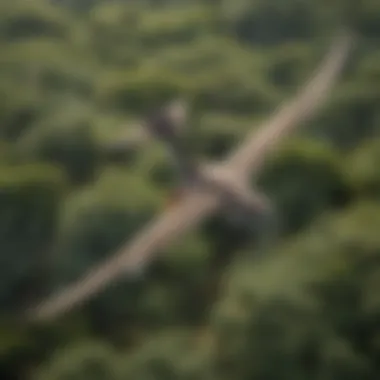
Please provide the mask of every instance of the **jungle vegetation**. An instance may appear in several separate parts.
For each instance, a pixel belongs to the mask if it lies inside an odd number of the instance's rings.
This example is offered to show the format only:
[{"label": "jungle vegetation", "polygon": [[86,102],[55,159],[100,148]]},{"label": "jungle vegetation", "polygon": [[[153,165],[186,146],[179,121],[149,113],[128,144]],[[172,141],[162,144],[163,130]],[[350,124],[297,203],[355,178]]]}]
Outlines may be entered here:
[{"label": "jungle vegetation", "polygon": [[[0,373],[4,379],[79,380],[99,379],[172,380],[372,380],[380,378],[380,4],[377,0],[348,1],[254,0],[117,0],[1,0],[0,9]],[[90,266],[106,257],[163,208],[176,182],[176,174],[161,144],[154,142],[128,155],[110,156],[106,145],[152,108],[178,95],[189,100],[192,108],[189,131],[194,154],[205,159],[219,159],[306,80],[325,52],[338,25],[346,24],[360,36],[358,45],[328,103],[316,117],[283,142],[266,164],[257,184],[274,200],[280,220],[280,233],[263,255],[255,256],[255,238],[243,230],[234,230],[215,215],[198,230],[163,252],[141,282],[126,279],[105,290],[85,306],[49,324],[37,327],[19,322],[18,317],[24,308],[84,273]]]}]

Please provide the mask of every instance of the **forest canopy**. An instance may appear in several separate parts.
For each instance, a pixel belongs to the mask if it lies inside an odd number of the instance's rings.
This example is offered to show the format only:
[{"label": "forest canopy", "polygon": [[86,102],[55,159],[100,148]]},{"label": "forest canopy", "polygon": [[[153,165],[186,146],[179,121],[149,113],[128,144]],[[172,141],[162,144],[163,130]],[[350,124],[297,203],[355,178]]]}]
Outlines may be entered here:
[{"label": "forest canopy", "polygon": [[[380,170],[378,166],[380,157],[380,5],[379,1],[219,0],[198,1],[178,0],[143,1],[119,0],[14,0],[0,2],[0,308],[0,374],[9,379],[184,379],[267,380],[271,379],[366,380],[380,378]],[[349,26],[358,36],[358,46],[323,110],[278,147],[255,182],[275,204],[280,226],[278,235],[264,254],[257,255],[256,239],[244,230],[231,230],[219,215],[211,219],[198,230],[162,252],[141,281],[124,280],[98,294],[91,302],[47,326],[30,326],[17,320],[22,310],[83,274],[91,266],[112,254],[119,245],[130,238],[163,207],[176,182],[176,172],[160,143],[153,141],[138,151],[116,157],[109,154],[107,147],[152,108],[180,95],[191,103],[190,139],[194,153],[202,159],[219,159],[300,86],[318,64],[339,25]]]}]

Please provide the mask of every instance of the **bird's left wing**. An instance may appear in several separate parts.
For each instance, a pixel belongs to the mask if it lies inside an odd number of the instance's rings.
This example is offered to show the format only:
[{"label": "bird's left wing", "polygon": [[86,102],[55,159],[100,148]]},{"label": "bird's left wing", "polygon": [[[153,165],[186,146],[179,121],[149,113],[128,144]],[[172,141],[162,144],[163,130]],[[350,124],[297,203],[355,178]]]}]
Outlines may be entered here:
[{"label": "bird's left wing", "polygon": [[353,36],[348,32],[344,31],[338,34],[324,60],[310,79],[301,89],[299,93],[295,98],[281,106],[277,112],[260,126],[257,131],[255,131],[230,156],[227,165],[235,172],[244,175],[251,171],[254,171],[260,167],[269,149],[273,147],[283,136],[291,131],[302,121],[312,114],[321,104],[334,84],[347,58],[353,43]]},{"label": "bird's left wing", "polygon": [[218,199],[210,194],[191,192],[177,205],[161,214],[146,227],[133,239],[107,260],[91,270],[76,282],[70,285],[29,311],[27,316],[28,320],[41,321],[53,319],[66,312],[93,296],[110,283],[122,276],[127,276],[139,271],[143,267],[148,264],[159,250],[165,248],[172,240],[176,239],[185,232],[195,226],[205,217],[216,209],[219,203]]}]

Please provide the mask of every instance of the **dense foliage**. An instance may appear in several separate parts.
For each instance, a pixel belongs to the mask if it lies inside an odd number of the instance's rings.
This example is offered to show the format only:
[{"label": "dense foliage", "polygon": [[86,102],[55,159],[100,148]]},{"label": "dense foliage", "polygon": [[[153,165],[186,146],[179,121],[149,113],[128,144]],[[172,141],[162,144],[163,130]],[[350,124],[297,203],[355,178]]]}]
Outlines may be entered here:
[{"label": "dense foliage", "polygon": [[[0,374],[9,379],[189,379],[268,380],[272,379],[361,380],[380,378],[380,165],[380,53],[380,5],[379,1],[221,0],[198,1],[14,0],[0,2],[0,242]],[[359,44],[341,81],[324,110],[294,137],[287,139],[268,161],[257,183],[273,199],[278,211],[280,232],[265,254],[257,258],[254,238],[247,231],[233,230],[217,216],[177,244],[165,250],[141,281],[127,279],[95,297],[88,305],[48,326],[29,326],[17,321],[21,311],[59,286],[80,276],[87,268],[109,255],[162,208],[176,175],[162,147],[154,142],[130,156],[116,160],[107,153],[107,144],[151,107],[180,94],[192,102],[191,135],[194,153],[205,158],[219,158],[304,81],[324,53],[335,27],[344,21],[359,35]]]}]

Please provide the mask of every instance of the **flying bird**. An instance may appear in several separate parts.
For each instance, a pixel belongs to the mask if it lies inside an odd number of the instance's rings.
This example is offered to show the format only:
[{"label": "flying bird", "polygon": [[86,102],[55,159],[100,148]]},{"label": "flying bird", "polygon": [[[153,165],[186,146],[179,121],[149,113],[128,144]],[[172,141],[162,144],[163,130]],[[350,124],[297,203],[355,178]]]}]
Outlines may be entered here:
[{"label": "flying bird", "polygon": [[105,148],[110,152],[128,151],[139,147],[154,139],[160,140],[168,145],[168,146],[178,141],[179,137],[183,134],[186,124],[189,106],[187,102],[183,99],[175,99],[163,106],[150,112],[143,120],[135,125],[130,126],[125,133],[116,140],[109,142]]},{"label": "flying bird", "polygon": [[189,150],[189,146],[184,138],[184,134],[189,111],[189,104],[183,99],[179,98],[171,101],[162,107],[152,111],[138,124],[128,130],[124,135],[108,144],[105,148],[108,156],[113,156],[126,153],[140,148],[148,142],[154,139],[161,141],[169,152],[173,163],[177,167],[177,171],[180,177],[180,184],[172,195],[172,201],[176,201],[182,194],[182,190],[188,186],[192,180],[196,170],[196,165]]},{"label": "flying bird", "polygon": [[[265,215],[271,208],[271,204],[264,194],[250,188],[251,175],[256,175],[268,153],[273,149],[280,140],[308,117],[312,115],[324,101],[342,69],[352,47],[353,39],[350,33],[344,31],[337,36],[325,58],[316,71],[293,99],[279,107],[270,118],[254,131],[223,162],[213,163],[205,163],[194,166],[185,161],[185,170],[190,170],[190,176],[181,198],[175,205],[156,217],[131,240],[104,262],[92,269],[80,279],[28,311],[27,318],[36,321],[51,320],[67,312],[92,297],[106,286],[121,276],[132,275],[139,272],[151,262],[155,256],[173,241],[198,224],[205,218],[219,209],[227,209],[232,206]],[[159,137],[164,137],[169,141],[177,141],[171,130],[168,131],[163,122],[155,131]]]},{"label": "flying bird", "polygon": [[161,141],[165,145],[166,149],[170,152],[172,161],[177,168],[180,178],[180,185],[177,191],[180,195],[183,189],[190,187],[197,175],[198,170],[198,166],[190,152],[188,143],[184,136],[185,129],[187,124],[189,105],[182,99],[176,99],[157,111],[153,112],[148,116],[143,124],[145,130],[149,131],[150,135]]}]

